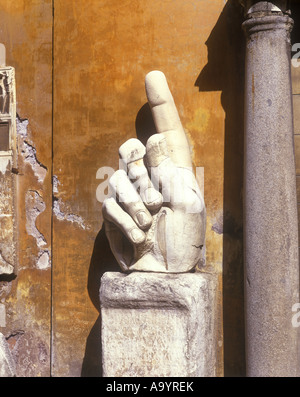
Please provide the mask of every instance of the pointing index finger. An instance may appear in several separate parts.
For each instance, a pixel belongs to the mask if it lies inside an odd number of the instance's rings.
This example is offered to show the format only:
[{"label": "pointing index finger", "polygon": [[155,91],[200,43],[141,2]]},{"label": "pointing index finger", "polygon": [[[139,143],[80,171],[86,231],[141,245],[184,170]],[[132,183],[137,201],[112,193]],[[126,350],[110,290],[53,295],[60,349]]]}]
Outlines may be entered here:
[{"label": "pointing index finger", "polygon": [[192,164],[189,145],[176,108],[173,97],[169,89],[165,75],[159,71],[152,71],[146,75],[145,82],[146,93],[156,128],[157,132],[163,134],[166,139],[169,152],[171,158],[176,165],[182,167],[192,167]]}]

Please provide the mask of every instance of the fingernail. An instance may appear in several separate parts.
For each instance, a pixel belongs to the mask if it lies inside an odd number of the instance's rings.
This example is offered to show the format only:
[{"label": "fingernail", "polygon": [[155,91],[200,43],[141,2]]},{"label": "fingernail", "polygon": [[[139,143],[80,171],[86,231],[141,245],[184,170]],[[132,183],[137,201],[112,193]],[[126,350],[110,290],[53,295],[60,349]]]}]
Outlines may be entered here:
[{"label": "fingernail", "polygon": [[131,230],[131,236],[132,240],[136,243],[140,243],[144,241],[145,237],[145,234],[140,230],[136,228]]},{"label": "fingernail", "polygon": [[142,210],[137,213],[136,216],[138,222],[141,227],[145,227],[151,224],[151,219],[149,215],[144,211]]}]

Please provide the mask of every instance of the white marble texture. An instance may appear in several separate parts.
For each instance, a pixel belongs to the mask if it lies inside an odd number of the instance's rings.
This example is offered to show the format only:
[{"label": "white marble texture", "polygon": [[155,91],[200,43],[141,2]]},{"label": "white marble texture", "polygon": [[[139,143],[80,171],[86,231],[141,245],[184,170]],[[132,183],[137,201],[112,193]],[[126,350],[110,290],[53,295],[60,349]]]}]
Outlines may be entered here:
[{"label": "white marble texture", "polygon": [[153,71],[147,74],[145,81],[146,93],[156,127],[157,132],[148,139],[146,147],[137,139],[133,138],[124,143],[119,150],[119,154],[125,165],[125,170],[117,170],[109,181],[109,197],[103,202],[103,214],[106,232],[112,251],[123,271],[148,271],[174,273],[180,273],[189,271],[202,262],[205,242],[206,214],[204,200],[193,172],[189,145],[165,77],[163,73],[158,71]]}]

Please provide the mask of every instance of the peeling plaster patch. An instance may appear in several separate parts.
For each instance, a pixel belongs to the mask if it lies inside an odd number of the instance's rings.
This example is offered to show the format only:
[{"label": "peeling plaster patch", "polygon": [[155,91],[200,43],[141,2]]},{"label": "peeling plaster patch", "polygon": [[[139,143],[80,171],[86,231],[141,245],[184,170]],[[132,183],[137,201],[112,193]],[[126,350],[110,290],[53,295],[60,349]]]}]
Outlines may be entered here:
[{"label": "peeling plaster patch", "polygon": [[84,230],[90,230],[90,226],[85,224],[85,222],[83,218],[79,215],[73,213],[67,204],[63,203],[62,199],[55,196],[55,195],[59,195],[59,191],[58,188],[61,183],[56,175],[53,175],[53,182],[52,180],[53,188],[53,213],[59,221],[67,221],[77,225]]},{"label": "peeling plaster patch", "polygon": [[10,158],[8,157],[0,157],[0,172],[4,175],[6,172],[9,166],[10,162]]},{"label": "peeling plaster patch", "polygon": [[74,223],[84,230],[88,230],[91,228],[88,226],[86,226],[84,221],[82,217],[80,216],[67,211],[65,208],[66,206],[62,201],[59,197],[59,199],[54,197],[53,206],[53,212],[57,219],[61,221],[66,221]]},{"label": "peeling plaster patch", "polygon": [[23,147],[21,151],[22,154],[24,158],[24,161],[30,164],[37,178],[40,183],[43,183],[47,173],[47,168],[38,161],[36,155],[36,149],[30,144],[26,141],[24,139],[23,143]]},{"label": "peeling plaster patch", "polygon": [[6,327],[6,308],[4,304],[0,304],[0,327]]},{"label": "peeling plaster patch", "polygon": [[22,137],[25,138],[27,137],[27,129],[29,122],[27,119],[21,119],[17,114],[16,125],[17,134]]},{"label": "peeling plaster patch", "polygon": [[42,164],[42,163],[38,161],[35,148],[32,144],[28,142],[28,134],[27,129],[29,121],[26,119],[21,120],[18,116],[17,119],[17,135],[21,138],[19,143],[20,147],[20,151],[26,163],[29,163],[35,175],[40,183],[43,183],[47,173],[47,167]]},{"label": "peeling plaster patch", "polygon": [[41,196],[37,192],[33,190],[29,190],[26,194],[25,202],[26,208],[26,230],[28,234],[35,238],[37,246],[39,249],[39,253],[36,264],[37,268],[41,270],[47,269],[51,266],[50,255],[49,250],[44,248],[47,244],[46,240],[42,233],[37,229],[36,224],[36,220],[39,215],[47,208]]},{"label": "peeling plaster patch", "polygon": [[[36,263],[37,268],[43,270],[49,268],[51,265],[49,250],[44,247],[47,246],[47,242],[44,236],[36,227],[36,219],[46,208],[45,202],[38,192],[34,190],[28,190],[25,198],[26,214],[26,230],[28,234],[35,238],[39,251]],[[28,127],[29,121],[26,119],[22,119],[17,115],[16,121],[19,150],[24,160],[24,162],[29,164],[38,180],[38,182],[43,183],[45,179],[48,170],[37,158],[37,153],[35,148],[28,138]]]},{"label": "peeling plaster patch", "polygon": [[41,270],[42,270],[46,269],[50,267],[50,254],[48,250],[43,250],[45,251],[42,251],[38,259],[37,264],[37,268]]},{"label": "peeling plaster patch", "polygon": [[41,196],[35,191],[29,190],[26,194],[25,202],[26,208],[26,230],[28,234],[32,236],[36,239],[37,245],[40,248],[47,244],[45,239],[43,235],[38,230],[36,226],[36,220],[40,213],[44,212],[46,206]]},{"label": "peeling plaster patch", "polygon": [[60,184],[60,183],[57,176],[55,175],[53,175],[53,194],[58,194],[58,187]]}]

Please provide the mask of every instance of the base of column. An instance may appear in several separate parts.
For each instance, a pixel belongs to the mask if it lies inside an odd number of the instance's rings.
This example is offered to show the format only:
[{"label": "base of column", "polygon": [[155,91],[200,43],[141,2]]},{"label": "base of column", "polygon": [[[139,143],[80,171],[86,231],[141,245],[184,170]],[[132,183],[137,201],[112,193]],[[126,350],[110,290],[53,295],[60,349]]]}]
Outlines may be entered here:
[{"label": "base of column", "polygon": [[103,377],[187,377],[216,376],[216,346],[214,309],[217,283],[215,276],[201,273],[168,274],[135,272],[128,275],[121,273],[104,273],[101,281],[100,295],[101,307],[102,335],[102,355]]}]

